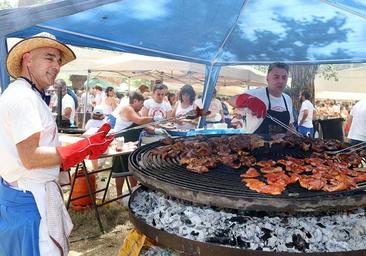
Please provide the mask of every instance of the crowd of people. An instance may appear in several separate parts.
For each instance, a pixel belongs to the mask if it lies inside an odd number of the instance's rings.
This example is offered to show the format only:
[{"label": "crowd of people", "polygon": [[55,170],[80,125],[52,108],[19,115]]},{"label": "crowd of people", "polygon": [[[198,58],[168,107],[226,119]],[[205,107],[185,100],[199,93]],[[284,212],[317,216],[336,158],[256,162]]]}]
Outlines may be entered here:
[{"label": "crowd of people", "polygon": [[[129,103],[129,95],[125,96],[122,94],[117,95],[113,87],[108,87],[103,89],[99,84],[89,89],[88,94],[84,91],[78,97],[71,89],[67,87],[64,80],[60,79],[55,81],[54,87],[55,91],[51,95],[50,108],[57,113],[57,93],[58,88],[62,88],[62,114],[63,120],[68,120],[65,125],[70,125],[76,127],[82,127],[83,121],[83,114],[86,110],[86,121],[95,119],[110,123],[114,127],[119,128],[122,121],[122,128],[124,124],[120,117],[121,108]],[[140,113],[145,116],[155,116],[159,115],[163,118],[171,117],[175,116],[180,117],[190,111],[198,107],[203,108],[202,99],[195,91],[193,87],[189,85],[185,85],[178,91],[170,91],[168,87],[159,81],[155,85],[149,86],[142,83],[136,91],[141,94],[144,99],[144,107]],[[350,112],[352,107],[356,102],[353,101],[343,102],[328,99],[311,102],[311,94],[307,91],[302,91],[298,98],[302,105],[299,110],[290,112],[290,122],[301,134],[314,136],[316,129],[313,123],[315,120],[319,120],[335,118],[344,118],[343,128],[346,136],[350,128]],[[209,109],[211,114],[206,117],[205,127],[249,128],[246,123],[249,119],[245,120],[240,108],[230,105],[227,97],[217,97],[215,89]],[[185,130],[189,129],[193,129],[197,127],[197,121],[187,120],[177,122],[176,128]],[[247,91],[253,93],[262,95],[264,92],[262,87],[254,90]],[[157,102],[164,111],[161,112],[153,110]],[[90,129],[90,125],[95,126],[95,121],[90,121],[85,127]],[[290,106],[292,109],[292,103],[287,102]],[[147,131],[153,132],[151,128]],[[98,112],[97,116],[93,111]],[[149,112],[145,111],[149,108]]]},{"label": "crowd of people", "polygon": [[[72,127],[77,127],[81,128],[83,124],[83,113],[86,112],[86,120],[85,129],[94,127],[97,122],[92,121],[88,124],[88,120],[103,120],[110,123],[112,127],[120,128],[121,122],[123,127],[123,121],[120,117],[120,113],[124,106],[128,105],[132,95],[137,93],[143,97],[143,107],[140,113],[143,116],[155,116],[156,118],[181,117],[197,107],[203,108],[202,98],[198,97],[194,89],[191,85],[183,85],[179,91],[170,91],[166,85],[158,81],[150,87],[142,83],[138,89],[125,96],[122,94],[117,95],[112,87],[108,87],[104,90],[100,85],[96,85],[88,90],[88,94],[84,91],[77,96],[66,84],[64,80],[58,78],[55,82],[50,93],[51,95],[50,108],[55,115],[58,110],[58,91],[60,90],[62,94],[61,105],[61,110],[63,121],[69,121],[62,124]],[[206,123],[207,127],[212,127],[212,124],[219,123],[228,123],[228,127],[232,127],[231,122],[232,115],[229,112],[230,107],[227,102],[227,98],[216,97],[216,90],[209,108],[211,114],[207,116]],[[187,120],[180,120],[177,124],[176,128],[181,129],[194,129],[197,125],[197,121]]]}]

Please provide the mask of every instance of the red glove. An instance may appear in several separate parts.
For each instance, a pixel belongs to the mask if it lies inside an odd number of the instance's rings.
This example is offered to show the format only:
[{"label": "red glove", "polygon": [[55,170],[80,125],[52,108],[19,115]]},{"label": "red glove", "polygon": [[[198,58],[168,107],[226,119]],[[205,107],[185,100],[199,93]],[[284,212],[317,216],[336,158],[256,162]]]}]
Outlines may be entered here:
[{"label": "red glove", "polygon": [[88,137],[77,142],[64,147],[56,147],[58,153],[59,153],[62,160],[62,166],[64,170],[68,170],[71,167],[75,165],[83,160],[89,155],[89,159],[96,159],[105,152],[109,145],[113,140],[114,136],[106,136],[111,128],[110,124],[105,124],[93,135]]},{"label": "red glove", "polygon": [[239,108],[248,108],[259,118],[263,118],[265,117],[267,112],[267,108],[264,102],[258,98],[249,94],[248,94],[245,93],[238,96],[236,102],[236,106]]}]

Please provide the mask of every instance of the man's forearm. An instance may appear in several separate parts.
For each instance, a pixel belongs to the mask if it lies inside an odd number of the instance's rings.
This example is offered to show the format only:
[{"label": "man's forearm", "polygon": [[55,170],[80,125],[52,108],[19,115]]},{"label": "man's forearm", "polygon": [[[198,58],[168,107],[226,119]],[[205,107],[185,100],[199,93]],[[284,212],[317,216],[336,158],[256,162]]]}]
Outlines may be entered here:
[{"label": "man's forearm", "polygon": [[299,123],[300,126],[304,123],[306,118],[302,118]]},{"label": "man's forearm", "polygon": [[307,110],[305,110],[302,118],[299,123],[300,126],[303,124],[308,116],[308,114]]},{"label": "man's forearm", "polygon": [[27,169],[42,168],[54,166],[58,165],[61,163],[61,159],[55,147],[39,147],[33,152],[29,152],[28,156],[26,160],[22,160],[23,164]]},{"label": "man's forearm", "polygon": [[39,146],[40,133],[35,133],[26,139],[16,144],[17,150],[20,160],[24,166],[28,169],[47,167],[59,165],[62,160],[57,152],[55,147]]}]

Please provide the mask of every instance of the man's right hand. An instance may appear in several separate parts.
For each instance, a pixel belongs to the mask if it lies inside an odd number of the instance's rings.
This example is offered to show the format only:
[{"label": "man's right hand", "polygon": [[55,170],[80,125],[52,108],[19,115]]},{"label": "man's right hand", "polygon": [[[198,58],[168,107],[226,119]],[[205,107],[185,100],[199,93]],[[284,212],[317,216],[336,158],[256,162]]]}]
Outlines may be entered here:
[{"label": "man's right hand", "polygon": [[244,93],[244,94],[239,95],[236,100],[236,107],[241,108],[248,108],[259,118],[263,118],[266,116],[267,112],[267,108],[264,102],[258,98],[249,94]]},{"label": "man's right hand", "polygon": [[95,134],[88,137],[70,145],[62,147],[58,147],[56,148],[61,158],[62,162],[62,166],[64,170],[68,170],[71,167],[79,163],[84,160],[88,155],[90,159],[96,159],[105,152],[111,142],[113,141],[114,137],[112,136],[107,136],[107,134],[112,127],[108,124],[104,124]]}]

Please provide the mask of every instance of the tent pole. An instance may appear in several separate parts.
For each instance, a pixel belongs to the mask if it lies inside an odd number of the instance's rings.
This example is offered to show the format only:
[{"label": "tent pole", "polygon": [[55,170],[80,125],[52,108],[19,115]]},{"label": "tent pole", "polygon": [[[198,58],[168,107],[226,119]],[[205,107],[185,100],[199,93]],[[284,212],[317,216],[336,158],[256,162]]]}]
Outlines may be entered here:
[{"label": "tent pole", "polygon": [[[221,68],[222,67],[214,64],[214,63],[210,63],[212,64],[206,65],[205,74],[205,78],[203,95],[202,100],[203,108],[206,112],[208,110],[212,99],[213,94],[219,75]],[[198,128],[202,127],[206,125],[206,118],[204,117],[200,117],[199,119]]]},{"label": "tent pole", "polygon": [[131,82],[131,78],[129,75],[128,80],[128,95],[127,95],[129,98],[130,92]]},{"label": "tent pole", "polygon": [[4,36],[0,36],[0,90],[0,94],[6,89],[10,82],[10,79],[8,74],[6,70],[6,59],[8,50],[6,38]]},{"label": "tent pole", "polygon": [[84,108],[83,118],[82,129],[86,128],[85,127],[86,121],[86,112],[88,100],[89,94],[89,87],[91,72],[91,70],[88,70],[88,73],[86,87],[86,94],[84,106],[83,108]]}]

